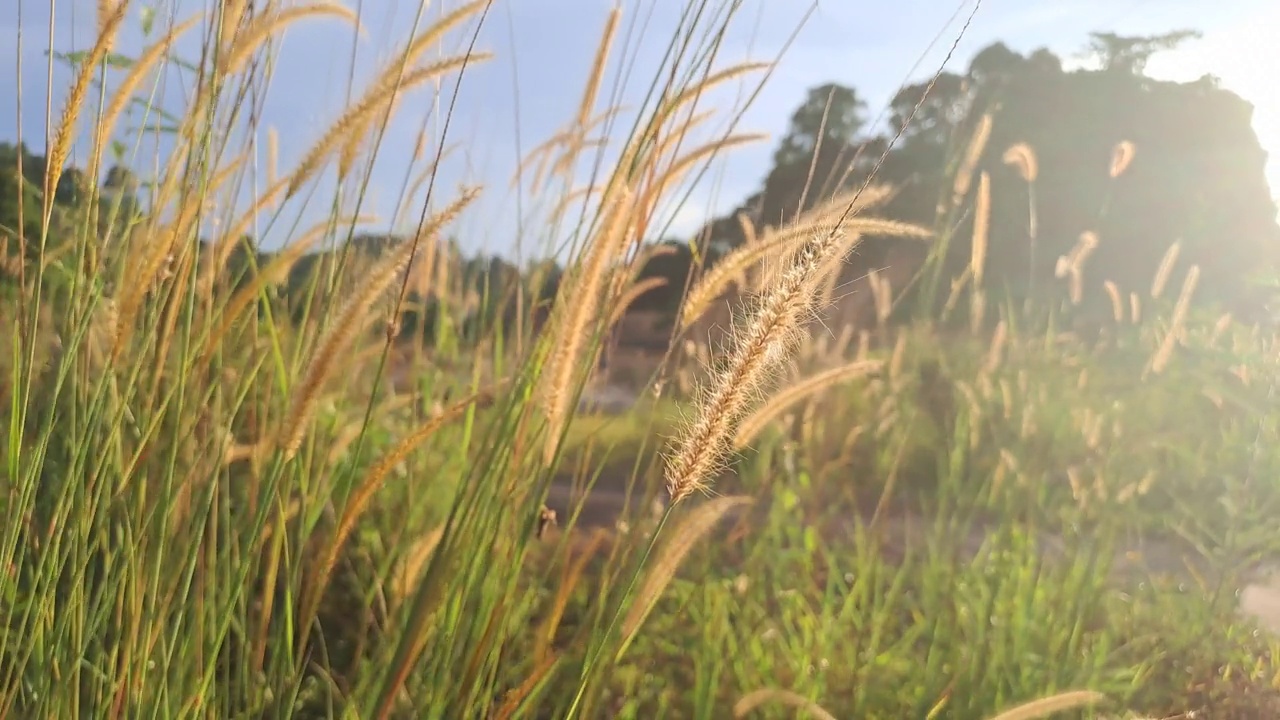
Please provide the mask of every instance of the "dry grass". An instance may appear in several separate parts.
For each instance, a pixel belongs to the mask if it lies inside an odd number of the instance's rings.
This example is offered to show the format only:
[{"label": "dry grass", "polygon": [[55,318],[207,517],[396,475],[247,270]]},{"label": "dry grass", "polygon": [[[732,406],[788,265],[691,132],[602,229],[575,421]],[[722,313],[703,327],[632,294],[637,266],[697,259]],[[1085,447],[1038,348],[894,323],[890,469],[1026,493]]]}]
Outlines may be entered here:
[{"label": "dry grass", "polygon": [[[336,314],[330,329],[321,337],[299,384],[293,391],[289,411],[281,428],[277,443],[287,458],[292,458],[300,448],[321,390],[335,368],[337,360],[345,354],[359,332],[366,327],[368,312],[382,295],[397,281],[417,250],[417,242],[404,242],[374,267],[361,284],[359,290]],[[479,192],[478,188],[463,191],[459,198],[424,224],[424,230],[419,236],[432,237],[451,222],[472,202]]]},{"label": "dry grass", "polygon": [[1037,720],[1063,711],[1096,704],[1105,700],[1105,696],[1099,693],[1090,691],[1073,691],[1059,694],[1027,703],[1003,712],[996,716],[991,720]]},{"label": "dry grass", "polygon": [[644,580],[637,591],[621,626],[622,644],[617,654],[621,655],[635,638],[645,620],[691,550],[732,510],[755,503],[753,498],[742,496],[716,497],[694,508],[669,529],[670,540],[658,551],[649,564]]},{"label": "dry grass", "polygon": [[741,422],[735,435],[733,444],[736,449],[746,448],[762,430],[798,403],[839,385],[877,372],[884,368],[885,363],[879,360],[857,360],[842,366],[830,369],[795,383],[777,392],[762,406]]},{"label": "dry grass", "polygon": [[[485,0],[463,4],[402,44],[288,175],[277,176],[278,137],[268,132],[265,189],[220,223],[210,250],[193,252],[206,219],[257,165],[253,151],[231,148],[236,111],[221,93],[254,89],[256,59],[284,29],[306,18],[340,19],[358,28],[358,16],[340,4],[222,3],[207,85],[197,86],[156,179],[155,206],[106,265],[128,281],[75,299],[88,349],[65,367],[38,438],[12,420],[10,466],[23,472],[4,509],[20,520],[0,545],[33,604],[0,633],[0,715],[22,714],[17,700],[31,698],[52,717],[110,706],[114,715],[284,713],[282,701],[328,703],[328,711],[382,718],[427,707],[445,717],[609,716],[617,699],[649,712],[646,679],[710,667],[687,686],[664,687],[661,702],[711,718],[726,710],[709,704],[748,687],[787,685],[746,694],[731,710],[739,718],[775,702],[823,719],[834,716],[805,695],[874,711],[876,701],[936,709],[971,690],[970,710],[1064,684],[1059,670],[1013,666],[1032,654],[1076,658],[1129,646],[1094,626],[1102,584],[1077,567],[1070,586],[1039,558],[1019,557],[1007,527],[987,538],[1006,567],[955,569],[929,555],[894,567],[880,561],[855,526],[845,546],[820,536],[831,474],[872,467],[857,483],[885,482],[869,530],[883,530],[890,494],[921,468],[938,468],[937,493],[983,511],[1013,508],[1092,519],[1160,489],[1154,470],[1136,475],[1112,453],[1124,435],[1116,408],[1053,404],[1091,395],[1107,378],[1081,349],[1060,337],[1019,338],[1020,320],[1002,313],[989,342],[967,335],[955,355],[938,352],[941,380],[926,381],[923,358],[941,342],[928,322],[903,330],[888,323],[903,281],[871,273],[877,325],[799,342],[814,311],[835,296],[844,257],[866,236],[933,241],[940,231],[858,213],[886,202],[893,190],[883,184],[843,191],[776,229],[739,217],[746,242],[701,277],[684,299],[678,325],[687,330],[733,287],[761,293],[745,308],[723,353],[689,342],[709,379],[685,409],[691,416],[665,455],[647,468],[642,441],[627,486],[670,497],[632,535],[600,531],[552,549],[546,578],[527,562],[552,481],[587,485],[601,442],[566,443],[580,428],[571,402],[596,365],[599,339],[641,295],[668,282],[635,278],[654,253],[642,250],[672,194],[718,156],[763,137],[733,130],[694,140],[713,114],[696,106],[711,88],[773,66],[752,62],[686,73],[693,80],[660,84],[613,161],[591,153],[609,144],[621,106],[598,110],[622,12],[610,11],[569,127],[528,155],[535,184],[562,182],[567,189],[550,199],[552,235],[571,235],[569,268],[544,336],[509,339],[491,327],[475,342],[450,326],[477,305],[460,264],[439,249],[440,234],[476,197],[470,189],[356,276],[354,292],[318,287],[321,315],[290,326],[271,292],[318,241],[371,219],[347,207],[297,233],[265,266],[233,288],[224,276],[241,235],[285,200],[301,201],[332,162],[343,181],[388,123],[404,93],[489,57],[482,52],[425,61],[444,36],[488,7]],[[393,338],[363,340],[384,295],[410,272],[447,317],[420,388],[400,396],[376,386]],[[1002,238],[991,236],[991,178],[981,162],[995,120],[983,114],[944,191],[974,217],[971,255],[947,305],[969,288],[975,334],[987,308],[988,265]],[[1130,293],[1131,328],[1154,376],[1167,372],[1178,344],[1237,342],[1242,334],[1225,315],[1208,331],[1189,310],[1200,272],[1192,265],[1166,328],[1139,327],[1138,294]],[[99,3],[99,37],[75,79],[51,146],[45,198],[52,196],[97,72],[130,2]],[[707,563],[743,562],[741,582],[672,583],[724,517],[753,503],[778,487],[758,538],[741,529]],[[124,109],[181,37],[203,18],[181,20],[143,50],[99,115],[91,167],[96,168]],[[763,438],[762,430],[792,411],[800,418],[798,439],[775,447],[778,464],[744,470],[733,495],[689,506],[690,495],[709,492],[732,453]],[[1073,692],[1007,710],[995,720],[1034,718],[1103,700],[1099,692]],[[1089,231],[1059,264],[1072,303],[1082,298],[1083,266],[1100,239]],[[1019,143],[1003,155],[1032,191],[1039,169],[1033,148]],[[848,675],[810,685],[803,666],[831,655],[848,663]],[[1108,656],[1072,677],[1102,683],[1133,668]],[[790,629],[784,653],[740,628],[777,623]],[[777,376],[807,363],[840,365],[802,375],[763,398]],[[1116,146],[1108,174],[1120,178],[1135,154],[1131,142]],[[1001,620],[974,636],[956,620],[981,611]],[[1076,506],[1025,505],[1033,491],[1071,496]],[[1173,245],[1150,291],[1158,299],[1178,257]],[[1055,363],[1057,385],[1043,383],[1027,357]],[[1106,282],[1117,326],[1126,313],[1120,287]],[[1069,445],[1047,470],[1035,448]],[[435,179],[435,161],[406,184],[414,190]],[[1045,625],[1084,628],[1062,642]],[[592,182],[581,187],[581,161],[595,162]],[[685,614],[654,612],[675,595]],[[0,373],[34,384],[35,368]],[[873,695],[895,680],[910,689]],[[778,585],[753,594],[757,576]],[[1220,411],[1230,398],[1206,388]],[[430,154],[423,133],[414,160]],[[681,662],[659,663],[674,646]],[[1034,202],[1027,218],[1034,248]]]},{"label": "dry grass", "polygon": [[740,698],[733,708],[734,718],[740,718],[745,717],[757,708],[769,703],[777,703],[796,708],[808,716],[820,720],[835,720],[835,716],[825,710],[818,704],[793,692],[779,689],[762,689],[750,693]]}]

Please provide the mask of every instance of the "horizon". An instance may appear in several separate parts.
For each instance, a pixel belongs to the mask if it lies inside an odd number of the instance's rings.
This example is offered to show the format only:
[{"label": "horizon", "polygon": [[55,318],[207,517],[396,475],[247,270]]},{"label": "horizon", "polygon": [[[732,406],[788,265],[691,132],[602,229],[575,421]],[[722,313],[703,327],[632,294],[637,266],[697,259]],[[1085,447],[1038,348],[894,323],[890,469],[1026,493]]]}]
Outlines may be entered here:
[{"label": "horizon", "polygon": [[[601,94],[611,93],[619,69],[659,62],[665,40],[680,21],[674,4],[637,10],[631,2],[552,0],[532,6],[497,0],[477,35],[476,49],[494,52],[494,60],[465,71],[445,145],[458,148],[441,162],[433,206],[442,205],[461,182],[484,184],[484,194],[451,231],[465,254],[494,254],[523,262],[546,253],[531,253],[522,224],[531,220],[510,189],[510,178],[521,156],[558,130],[573,114],[609,8],[618,3],[624,8]],[[867,135],[882,131],[881,114],[898,88],[936,73],[974,5],[973,1],[903,0],[884,10],[818,4],[735,131],[768,133],[766,141],[731,150],[715,161],[680,208],[664,211],[669,230],[649,239],[688,238],[705,222],[728,211],[759,187],[791,114],[808,89],[830,81],[855,88],[866,103]],[[1205,20],[1190,0],[1166,2],[1157,15],[1146,0],[1118,4],[1099,0],[1066,0],[1051,7],[1027,8],[1005,0],[983,1],[945,70],[962,72],[976,52],[998,41],[1023,54],[1044,47],[1061,57],[1068,69],[1086,66],[1076,57],[1094,31],[1147,36],[1183,29],[1199,30],[1203,37],[1153,57],[1145,73],[1154,79],[1188,82],[1208,73],[1254,106],[1253,129],[1268,156],[1266,173],[1273,199],[1280,184],[1280,99],[1263,75],[1265,53],[1277,54],[1264,36],[1280,19],[1280,11],[1250,0]],[[291,26],[275,56],[276,65],[261,113],[258,160],[265,158],[266,128],[279,128],[280,169],[286,173],[340,111],[349,78],[356,88],[386,55],[378,47],[403,41],[421,2],[389,0],[375,11],[362,10],[364,37],[357,43],[349,26],[331,19],[305,20]],[[421,131],[440,135],[439,119],[460,76],[444,80],[438,99],[428,90],[406,95],[383,137],[367,188],[372,211],[381,221],[358,232],[403,233],[407,226],[390,222]],[[25,143],[30,150],[43,155],[45,104],[57,115],[71,75],[62,64],[53,65],[53,96],[47,99],[49,12],[21,2],[21,112],[0,116],[0,141]],[[785,8],[765,0],[748,0],[722,46],[718,68],[744,60],[772,61],[808,10],[804,3]],[[274,251],[292,231],[324,217],[337,185],[330,170],[306,207],[292,200],[280,214],[282,225],[252,231],[261,249]],[[76,0],[53,21],[54,49],[62,53],[86,48],[97,21],[88,1]],[[704,107],[723,109],[714,122],[731,117],[759,76],[714,91]],[[144,46],[137,8],[130,11],[115,51],[130,56]],[[0,56],[0,92],[17,97],[17,54]],[[475,24],[450,34],[450,53],[465,50]],[[419,31],[458,4],[433,5],[417,27]],[[647,88],[626,86],[621,103],[635,106]],[[199,45],[200,39],[194,31],[177,44],[176,55]],[[154,149],[138,150],[133,169],[147,164]],[[17,33],[17,19],[0,20],[0,32]],[[69,164],[83,166],[82,142]],[[155,85],[163,93],[172,72]]]}]

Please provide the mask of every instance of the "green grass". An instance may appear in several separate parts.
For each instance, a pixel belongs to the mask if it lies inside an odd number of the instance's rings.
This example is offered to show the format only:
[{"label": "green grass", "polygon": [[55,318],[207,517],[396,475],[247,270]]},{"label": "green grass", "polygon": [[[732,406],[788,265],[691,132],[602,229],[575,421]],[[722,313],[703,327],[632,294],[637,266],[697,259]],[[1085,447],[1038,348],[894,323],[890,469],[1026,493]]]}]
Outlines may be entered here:
[{"label": "green grass", "polygon": [[[1235,590],[1254,562],[1279,553],[1277,423],[1269,391],[1277,377],[1274,339],[1236,324],[1211,341],[1216,315],[1193,313],[1167,371],[1144,372],[1170,327],[1170,304],[1152,302],[1142,323],[1111,322],[1097,340],[1060,333],[1072,309],[991,310],[1013,326],[998,362],[989,362],[991,327],[945,332],[922,318],[883,333],[869,352],[890,361],[897,332],[907,345],[890,371],[825,390],[759,436],[710,489],[755,499],[694,546],[632,640],[620,631],[642,581],[664,562],[702,496],[655,514],[649,501],[665,498],[662,449],[697,399],[679,379],[690,363],[678,355],[658,376],[665,390],[618,417],[581,414],[556,426],[547,366],[567,344],[563,308],[540,335],[495,324],[464,337],[465,316],[442,322],[412,391],[397,396],[383,382],[394,357],[384,300],[399,288],[392,275],[375,297],[360,294],[397,264],[339,253],[335,279],[318,272],[305,288],[252,286],[257,270],[216,266],[206,287],[198,212],[238,194],[213,178],[252,179],[233,130],[247,127],[235,98],[261,81],[239,76],[197,82],[205,102],[186,109],[173,139],[188,155],[161,159],[149,213],[100,196],[54,208],[40,238],[13,237],[31,250],[24,285],[9,277],[0,307],[0,400],[6,408],[0,460],[0,717],[421,718],[728,718],[741,697],[765,688],[797,693],[841,718],[984,718],[1045,695],[1086,688],[1106,695],[1095,716],[1208,712],[1212,718],[1271,717],[1280,707],[1274,640],[1237,613]],[[730,3],[690,3],[691,26],[669,39],[672,49],[632,127],[606,125],[603,134],[635,149],[634,166],[615,166],[571,141],[556,147],[644,197],[674,160],[644,154],[682,132],[665,124],[673,99],[719,68],[715,32],[734,19]],[[625,488],[633,497],[619,524],[594,534],[575,527],[573,508],[542,533],[543,503],[561,486]],[[591,251],[613,238],[605,201],[576,217],[546,217],[546,238],[573,240],[568,288],[579,291]],[[1199,558],[1190,570],[1110,572],[1138,536]],[[566,386],[552,389],[575,397],[587,381],[615,292],[603,291]],[[452,267],[446,312],[486,309],[497,294],[475,299]],[[356,232],[339,193],[326,241],[337,246]],[[656,223],[653,207],[636,205],[617,222],[637,232]],[[795,717],[795,710],[767,703],[750,717]],[[294,323],[296,303],[315,296],[315,315]],[[601,277],[624,289],[631,277],[604,264]],[[817,368],[846,360],[811,351],[803,357]],[[283,210],[268,210],[269,222],[293,222]],[[344,181],[365,190],[358,165]],[[894,542],[911,520],[913,541]]]}]

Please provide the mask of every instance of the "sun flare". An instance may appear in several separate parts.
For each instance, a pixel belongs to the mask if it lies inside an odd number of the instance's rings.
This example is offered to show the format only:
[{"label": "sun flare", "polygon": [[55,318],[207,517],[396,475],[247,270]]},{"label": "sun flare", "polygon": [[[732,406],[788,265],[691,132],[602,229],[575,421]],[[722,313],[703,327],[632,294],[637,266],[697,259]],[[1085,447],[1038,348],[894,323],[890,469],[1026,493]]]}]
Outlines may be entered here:
[{"label": "sun flare", "polygon": [[1280,195],[1280,90],[1274,82],[1274,70],[1280,66],[1280,46],[1275,41],[1275,32],[1280,29],[1280,8],[1260,8],[1244,18],[1206,33],[1202,39],[1188,42],[1183,48],[1153,57],[1148,69],[1150,75],[1177,80],[1192,80],[1207,74],[1218,77],[1223,87],[1238,94],[1254,106],[1252,123],[1260,143],[1269,156],[1267,174],[1273,196]]}]

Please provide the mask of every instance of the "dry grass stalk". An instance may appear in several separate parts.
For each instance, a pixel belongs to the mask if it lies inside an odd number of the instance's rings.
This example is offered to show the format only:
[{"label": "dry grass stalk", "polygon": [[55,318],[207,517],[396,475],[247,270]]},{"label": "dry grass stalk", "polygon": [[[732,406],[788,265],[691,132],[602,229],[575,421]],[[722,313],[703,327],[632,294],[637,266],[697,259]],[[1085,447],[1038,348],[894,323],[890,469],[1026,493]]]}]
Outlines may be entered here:
[{"label": "dry grass stalk", "polygon": [[[621,111],[618,107],[609,108],[595,117],[591,114],[597,100],[605,66],[615,38],[620,16],[620,7],[613,7],[607,19],[584,88],[574,120],[567,129],[561,131],[528,152],[517,165],[512,181],[513,187],[518,183],[528,165],[537,161],[537,165],[532,174],[532,186],[541,187],[549,177],[570,175],[580,153],[590,145],[601,145],[600,141],[587,141],[587,134],[593,129],[608,120]],[[563,151],[557,156],[553,154],[557,148]]]},{"label": "dry grass stalk", "polygon": [[1069,299],[1073,305],[1079,305],[1083,299],[1083,275],[1078,266],[1072,266],[1070,270],[1069,281]]},{"label": "dry grass stalk", "polygon": [[958,206],[962,199],[967,195],[971,185],[973,176],[990,136],[993,124],[993,116],[989,113],[985,113],[980,119],[975,129],[957,172],[953,185],[953,205]]},{"label": "dry grass stalk", "polygon": [[990,180],[988,172],[981,172],[979,179],[978,191],[975,203],[975,210],[971,254],[971,265],[975,287],[980,287],[983,282],[989,237],[991,200],[990,189]]},{"label": "dry grass stalk", "polygon": [[229,224],[228,229],[215,240],[210,249],[212,256],[201,270],[201,276],[197,286],[200,292],[207,295],[212,292],[218,273],[222,271],[235,248],[261,212],[280,198],[288,186],[287,179],[278,181],[271,185],[243,212]]},{"label": "dry grass stalk", "polygon": [[[118,304],[116,339],[111,356],[113,361],[118,360],[131,339],[138,314],[147,295],[152,292],[157,282],[163,283],[167,278],[175,261],[184,259],[175,256],[174,247],[184,251],[193,247],[193,243],[185,242],[193,237],[202,204],[195,202],[188,202],[178,207],[177,216],[172,223],[160,225],[144,235],[149,239],[128,261],[128,267],[136,268],[130,279],[130,283],[123,289]],[[178,174],[174,173],[171,177],[175,182]],[[186,155],[179,151],[174,155]]]},{"label": "dry grass stalk", "polygon": [[220,167],[214,170],[208,180],[204,192],[207,197],[213,197],[234,177],[238,177],[249,157],[249,151],[245,150]]},{"label": "dry grass stalk", "polygon": [[558,657],[553,653],[538,661],[529,675],[519,685],[505,693],[502,706],[499,707],[493,716],[493,720],[510,720],[521,707],[524,702],[543,681],[553,668],[557,666]]},{"label": "dry grass stalk", "polygon": [[94,75],[99,65],[107,55],[129,6],[129,0],[119,0],[112,9],[103,11],[99,16],[99,31],[94,44],[83,57],[59,121],[53,133],[47,154],[46,171],[43,188],[43,209],[44,225],[48,224],[57,187],[70,154],[77,123],[90,89]]},{"label": "dry grass stalk", "polygon": [[1106,700],[1106,695],[1093,691],[1070,691],[1027,703],[1001,713],[990,720],[1033,720],[1046,717],[1052,714],[1066,710],[1092,705]]},{"label": "dry grass stalk", "polygon": [[1175,307],[1170,327],[1151,363],[1151,370],[1158,374],[1162,373],[1166,367],[1172,355],[1175,343],[1183,331],[1191,300],[1199,280],[1200,269],[1198,265],[1192,265],[1188,271]]},{"label": "dry grass stalk", "polygon": [[1125,172],[1133,160],[1136,152],[1136,147],[1132,142],[1125,140],[1117,144],[1113,150],[1109,172],[1110,178],[1115,179]]},{"label": "dry grass stalk", "polygon": [[758,236],[755,224],[751,218],[744,213],[738,213],[736,217],[738,221],[744,237],[744,245],[750,246],[756,243]]},{"label": "dry grass stalk", "polygon": [[603,528],[596,528],[589,537],[584,546],[574,559],[566,568],[561,578],[555,598],[540,629],[535,645],[534,655],[541,662],[552,655],[552,644],[572,594],[583,574],[587,565],[609,538],[609,532]]},{"label": "dry grass stalk", "polygon": [[768,134],[756,133],[746,133],[744,134],[732,135],[707,143],[695,148],[672,162],[670,166],[652,183],[652,188],[649,192],[655,195],[659,195],[668,187],[674,184],[700,161],[722,150],[763,140],[768,138]]},{"label": "dry grass stalk", "polygon": [[[200,357],[206,363],[233,325],[259,296],[264,288],[284,282],[299,259],[321,237],[331,228],[330,221],[325,220],[306,231],[295,241],[278,252],[266,266],[260,269],[250,282],[236,291],[221,309],[221,318],[218,325],[205,342]],[[358,222],[372,218],[355,217],[340,222]]]},{"label": "dry grass stalk", "polygon": [[[777,231],[767,231],[759,241],[739,246],[717,262],[687,293],[681,309],[680,328],[687,328],[708,311],[713,302],[723,294],[734,281],[752,267],[765,260],[782,257],[815,235],[828,235],[838,230],[842,232],[847,243],[856,243],[860,235],[871,234],[907,238],[926,239],[932,237],[931,232],[924,228],[907,223],[875,218],[854,217],[837,226],[836,217],[825,223],[819,223],[818,219],[807,215],[800,218],[794,223]],[[841,257],[834,248],[830,258]],[[786,265],[779,263],[780,268]]]},{"label": "dry grass stalk", "polygon": [[630,307],[638,298],[652,290],[665,286],[669,280],[664,277],[651,277],[632,284],[621,296],[619,300],[612,309],[609,319],[609,326],[616,325],[626,313]]},{"label": "dry grass stalk", "polygon": [[1118,323],[1124,321],[1124,303],[1118,287],[1113,281],[1108,280],[1104,282],[1104,287],[1109,296],[1112,307],[1114,320]]},{"label": "dry grass stalk", "polygon": [[[907,333],[899,332],[893,349],[891,353],[888,368],[889,385],[895,392],[901,388],[906,379],[903,373],[908,339]],[[864,352],[859,355],[864,356]]]},{"label": "dry grass stalk", "polygon": [[[533,168],[530,174],[530,185],[535,188],[540,187],[551,177],[555,175],[552,168],[564,168],[572,165],[572,155],[576,147],[574,138],[586,133],[622,112],[625,108],[621,106],[608,108],[589,120],[585,128],[574,125],[558,132],[529,151],[517,164],[511,180],[511,187],[517,187],[521,179],[533,164]],[[564,152],[560,155],[554,154],[558,148]]]},{"label": "dry grass stalk", "polygon": [[248,4],[248,0],[224,0],[220,7],[221,12],[219,30],[219,40],[222,46],[224,54],[229,50],[238,33],[243,30],[242,24]]},{"label": "dry grass stalk", "polygon": [[1232,313],[1228,312],[1221,315],[1215,323],[1208,342],[1209,347],[1216,347],[1224,333],[1231,327],[1233,320]]},{"label": "dry grass stalk", "polygon": [[758,308],[736,335],[737,341],[724,370],[716,374],[697,406],[695,417],[685,430],[666,468],[668,489],[673,505],[703,487],[721,465],[730,449],[735,426],[748,410],[752,397],[782,365],[804,322],[812,313],[821,281],[820,270],[833,250],[841,245],[841,237],[834,233],[812,239],[773,289],[762,298]]},{"label": "dry grass stalk", "polygon": [[176,25],[156,42],[139,55],[124,78],[117,87],[98,123],[93,150],[90,156],[90,166],[87,172],[88,177],[97,177],[103,151],[107,141],[113,133],[120,116],[129,102],[134,99],[134,95],[143,80],[166,54],[176,40],[197,22],[199,14]]},{"label": "dry grass stalk", "polygon": [[977,334],[981,328],[985,319],[986,301],[986,294],[984,290],[975,287],[970,298],[970,328],[972,333]]},{"label": "dry grass stalk", "polygon": [[1034,183],[1038,176],[1038,161],[1033,149],[1026,142],[1020,142],[1008,148],[1004,154],[1002,160],[1005,164],[1013,166],[1023,180],[1028,183]]},{"label": "dry grass stalk", "polygon": [[879,371],[884,367],[885,363],[879,360],[860,360],[821,372],[809,378],[799,382],[774,395],[768,402],[744,420],[739,427],[734,439],[734,448],[743,449],[768,425],[801,401],[812,397],[818,392]]},{"label": "dry grass stalk", "polygon": [[593,328],[597,320],[607,279],[617,261],[624,253],[631,236],[632,190],[626,187],[620,187],[615,198],[605,197],[606,216],[600,232],[587,249],[587,255],[578,269],[572,286],[557,298],[554,312],[559,318],[553,351],[545,372],[544,396],[549,426],[544,452],[544,462],[551,465],[559,446],[560,434],[569,418],[575,376],[585,366],[594,368],[594,359],[584,359],[584,350],[593,335]]},{"label": "dry grass stalk", "polygon": [[[447,13],[431,26],[411,39],[403,50],[381,73],[371,86],[392,89],[401,84],[406,76],[405,71],[415,63],[447,33],[484,8],[492,0],[474,0]],[[338,154],[338,169],[340,177],[345,176],[354,165],[361,148],[373,132],[375,123],[381,117],[389,118],[395,111],[399,98],[399,93],[392,90],[391,102],[380,111],[372,113],[364,117],[349,133]],[[488,59],[488,54],[455,57],[456,64],[461,65]],[[450,61],[438,61],[433,65],[455,64]]]},{"label": "dry grass stalk", "polygon": [[[110,33],[110,28],[112,17],[124,0],[98,0],[96,7],[96,36],[99,36]],[[112,37],[107,47],[109,53],[114,47],[114,37]]]},{"label": "dry grass stalk", "polygon": [[[291,405],[278,437],[279,447],[284,451],[286,459],[291,459],[300,447],[322,386],[329,378],[337,361],[345,352],[364,323],[369,310],[383,293],[387,290],[409,263],[417,245],[414,241],[405,241],[376,265],[361,285],[359,290],[336,315],[333,325],[320,340],[300,383],[294,390]],[[465,189],[457,200],[427,221],[420,236],[431,237],[460,214],[478,194],[478,188]]]},{"label": "dry grass stalk", "polygon": [[[831,224],[863,219],[860,213],[871,208],[880,206],[892,198],[896,191],[892,186],[882,184],[869,186],[864,189],[859,186],[835,195],[823,202],[817,204],[803,215],[808,221],[817,224]],[[842,229],[849,229],[842,225]]]},{"label": "dry grass stalk", "polygon": [[337,2],[317,2],[309,4],[284,8],[272,13],[259,15],[251,19],[243,28],[226,34],[225,39],[234,41],[224,58],[221,69],[223,74],[230,75],[240,72],[257,51],[274,36],[291,24],[302,19],[325,16],[336,17],[350,22],[358,28],[359,22],[357,14],[346,6]]},{"label": "dry grass stalk", "polygon": [[1130,314],[1131,322],[1136,325],[1141,321],[1141,306],[1140,299],[1137,293],[1131,292],[1129,296]]},{"label": "dry grass stalk", "polygon": [[421,574],[442,538],[444,526],[441,525],[414,541],[396,567],[390,585],[393,598],[397,601],[411,596],[419,581]]},{"label": "dry grass stalk", "polygon": [[735,718],[742,718],[755,709],[768,702],[777,702],[797,709],[818,720],[835,720],[835,716],[827,711],[815,702],[791,691],[779,689],[761,689],[750,693],[744,696],[734,705],[733,712]]},{"label": "dry grass stalk", "polygon": [[[826,266],[822,267],[821,274],[825,278],[823,288],[820,294],[818,304],[819,308],[828,308],[832,306],[843,276],[844,260],[856,244],[861,240],[861,236],[855,233],[850,233],[845,239],[843,243],[837,251],[833,253]],[[851,325],[845,324],[841,331],[851,331]]]},{"label": "dry grass stalk", "polygon": [[481,391],[453,404],[443,412],[422,424],[404,438],[368,470],[352,492],[338,521],[336,530],[321,561],[318,575],[310,588],[309,599],[301,616],[305,628],[313,617],[341,551],[376,492],[382,487],[385,479],[397,465],[404,461],[412,452],[444,426],[490,395],[491,391]]},{"label": "dry grass stalk", "polygon": [[277,183],[279,175],[279,140],[278,131],[273,126],[267,129],[266,138],[266,171],[267,185],[272,186]]},{"label": "dry grass stalk", "polygon": [[968,285],[972,277],[972,267],[966,267],[957,277],[952,278],[949,294],[942,311],[943,318],[947,316],[954,310],[957,305],[962,292]]},{"label": "dry grass stalk", "polygon": [[605,68],[615,37],[620,18],[621,11],[620,7],[616,6],[611,9],[594,56],[583,94],[579,104],[575,125],[580,131],[585,132],[589,124],[590,115],[596,103]]},{"label": "dry grass stalk", "polygon": [[711,73],[697,83],[680,91],[670,101],[663,117],[670,117],[674,112],[688,104],[694,102],[710,89],[716,86],[750,73],[773,68],[773,63],[756,61],[736,64],[722,70]]},{"label": "dry grass stalk", "polygon": [[1154,276],[1150,294],[1153,299],[1157,299],[1162,295],[1180,254],[1181,246],[1180,241],[1175,241],[1165,252]]},{"label": "dry grass stalk", "polygon": [[654,557],[622,623],[622,644],[617,654],[621,656],[674,576],[683,560],[698,542],[702,540],[725,515],[736,508],[744,507],[754,503],[754,499],[747,496],[727,496],[714,498],[694,508],[665,534],[670,537]]},{"label": "dry grass stalk", "polygon": [[366,127],[402,93],[445,74],[492,58],[489,53],[474,53],[467,55],[450,57],[404,73],[397,82],[374,84],[362,98],[339,117],[304,157],[290,177],[286,197],[290,198],[321,169],[325,162],[336,152],[341,152],[352,137],[360,137],[359,131]]},{"label": "dry grass stalk", "polygon": [[984,364],[984,372],[991,373],[999,368],[1007,341],[1008,331],[1008,327],[1006,321],[1002,320],[996,326],[993,336]]}]

